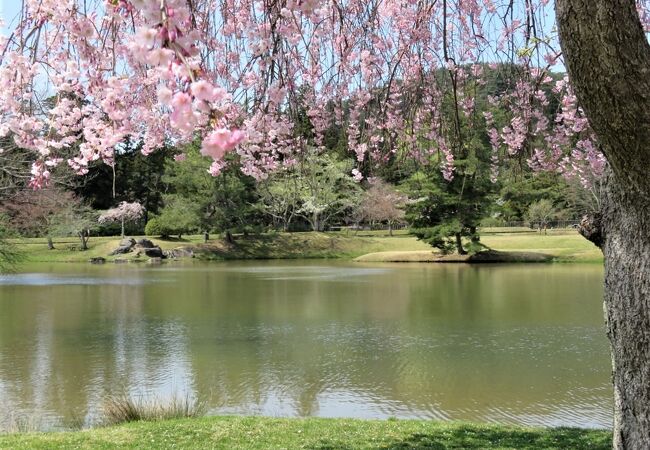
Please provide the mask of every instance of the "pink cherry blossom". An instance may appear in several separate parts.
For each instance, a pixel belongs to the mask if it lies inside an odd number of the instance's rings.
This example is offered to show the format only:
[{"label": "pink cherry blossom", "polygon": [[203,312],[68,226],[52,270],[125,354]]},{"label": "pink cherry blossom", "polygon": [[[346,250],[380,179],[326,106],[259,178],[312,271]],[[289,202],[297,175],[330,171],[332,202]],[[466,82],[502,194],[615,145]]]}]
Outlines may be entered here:
[{"label": "pink cherry blossom", "polygon": [[239,130],[233,131],[223,128],[210,132],[203,140],[201,150],[201,154],[212,157],[216,162],[224,158],[225,153],[232,150],[244,140],[244,134]]}]

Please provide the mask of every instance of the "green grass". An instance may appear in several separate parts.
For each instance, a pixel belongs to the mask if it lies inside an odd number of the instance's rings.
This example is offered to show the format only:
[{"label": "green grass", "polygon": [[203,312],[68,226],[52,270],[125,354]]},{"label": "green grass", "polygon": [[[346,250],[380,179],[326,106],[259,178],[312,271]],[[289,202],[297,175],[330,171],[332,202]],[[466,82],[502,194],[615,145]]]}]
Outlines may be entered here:
[{"label": "green grass", "polygon": [[371,421],[347,419],[287,419],[227,416],[150,422],[136,422],[118,426],[71,432],[18,434],[0,436],[0,449],[41,449],[64,448],[87,449],[166,449],[173,448],[196,449],[430,449],[584,449],[594,450],[611,448],[611,433],[603,430],[588,430],[569,428],[533,428],[410,420]]},{"label": "green grass", "polygon": [[[363,260],[377,262],[400,261],[423,262],[431,260],[433,248],[402,231],[398,231],[391,237],[384,231],[355,233],[351,232],[305,233],[273,233],[254,236],[237,236],[234,245],[217,238],[210,240],[208,244],[203,244],[203,237],[199,235],[168,240],[152,239],[164,250],[190,245],[199,257],[212,260],[251,259],[339,258],[352,259],[365,255]],[[540,253],[549,256],[553,261],[566,262],[602,262],[602,255],[599,249],[572,230],[551,230],[547,235],[531,232],[491,229],[482,234],[482,242],[492,249],[505,252]],[[109,260],[120,259],[133,259],[133,255],[106,256],[118,245],[119,237],[96,237],[90,239],[88,251],[71,250],[69,246],[79,246],[74,238],[55,239],[55,250],[48,250],[45,238],[11,240],[23,253],[27,260],[33,262],[84,262],[94,257],[105,257]]]},{"label": "green grass", "polygon": [[[91,237],[88,243],[88,251],[79,251],[80,245],[79,240],[72,237],[66,238],[54,238],[55,249],[50,251],[47,247],[47,240],[43,238],[10,239],[9,242],[14,243],[28,262],[85,262],[94,257],[104,257],[110,260],[125,258],[133,260],[132,256],[120,255],[109,257],[108,254],[117,247],[121,239],[117,237]],[[182,245],[189,245],[198,243],[203,241],[202,236],[191,236],[180,240],[168,240],[154,239],[155,243],[165,250],[173,249]],[[148,259],[143,256],[143,260]]]},{"label": "green grass", "polygon": [[[481,233],[481,242],[491,249],[506,253],[504,262],[526,262],[544,260],[535,256],[545,255],[554,262],[592,262],[601,263],[603,259],[602,252],[593,244],[582,237],[574,230],[552,230],[545,234],[540,234],[534,231],[489,229],[491,231]],[[413,251],[404,249],[395,251],[386,251],[368,254],[361,256],[357,260],[367,262],[427,262],[439,259],[432,249]]]},{"label": "green grass", "polygon": [[[431,247],[404,232],[396,232],[394,237],[389,237],[387,232],[367,232],[358,234],[342,232],[322,233],[306,232],[304,233],[275,233],[253,236],[236,236],[235,243],[231,245],[219,238],[211,239],[208,244],[203,244],[203,236],[199,235],[167,240],[156,238],[151,239],[164,250],[168,250],[184,246],[191,246],[200,257],[219,260],[234,259],[284,259],[307,258],[344,258],[351,259],[366,253],[396,250],[425,250]],[[110,261],[116,259],[134,259],[132,254],[110,257],[106,256],[118,246],[120,239],[116,237],[92,237],[88,244],[89,249],[85,251],[71,250],[70,246],[78,246],[78,241],[73,238],[54,239],[55,250],[48,250],[46,239],[40,238],[11,240],[23,253],[28,262],[84,262],[94,257],[104,257]]]},{"label": "green grass", "polygon": [[553,256],[555,261],[560,262],[603,262],[602,252],[595,245],[584,238],[574,230],[550,230],[547,235],[535,232],[523,233],[484,233],[480,240],[489,247],[501,251],[512,251],[541,253]]}]

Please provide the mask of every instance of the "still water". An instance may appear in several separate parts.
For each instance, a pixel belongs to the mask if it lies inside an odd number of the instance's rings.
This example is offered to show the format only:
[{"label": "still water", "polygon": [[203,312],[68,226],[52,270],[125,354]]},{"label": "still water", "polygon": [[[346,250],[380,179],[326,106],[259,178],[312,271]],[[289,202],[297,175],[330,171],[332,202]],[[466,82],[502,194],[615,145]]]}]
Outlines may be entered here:
[{"label": "still water", "polygon": [[157,396],[190,395],[205,400],[211,414],[238,414],[378,418],[431,418],[534,425],[611,427],[610,365],[602,315],[602,267],[595,265],[505,265],[363,264],[351,262],[287,261],[278,262],[174,263],[156,267],[108,264],[101,266],[67,264],[27,266],[24,273],[0,277],[0,414],[37,416],[51,425],[75,419],[90,423],[95,420],[107,395]]}]

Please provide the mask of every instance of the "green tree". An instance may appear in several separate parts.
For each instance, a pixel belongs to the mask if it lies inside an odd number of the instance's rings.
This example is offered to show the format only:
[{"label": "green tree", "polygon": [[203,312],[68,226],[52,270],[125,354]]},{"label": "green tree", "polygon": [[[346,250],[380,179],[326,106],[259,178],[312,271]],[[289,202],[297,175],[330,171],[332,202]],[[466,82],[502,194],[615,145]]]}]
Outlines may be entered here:
[{"label": "green tree", "polygon": [[[460,254],[472,253],[478,251],[482,248],[477,230],[480,220],[486,216],[491,204],[491,197],[495,188],[489,179],[487,163],[477,164],[475,160],[456,160],[457,175],[450,181],[445,180],[439,170],[433,165],[411,176],[403,186],[411,199],[408,205],[406,217],[412,228],[411,232],[421,239],[446,253],[455,251]],[[469,248],[465,248],[463,239],[469,239]]]},{"label": "green tree", "polygon": [[147,156],[142,154],[139,147],[126,145],[116,152],[114,169],[106,164],[100,163],[92,164],[88,174],[75,180],[74,192],[81,198],[88,202],[93,208],[100,210],[108,209],[115,204],[124,201],[130,202],[137,201],[142,204],[145,209],[145,221],[148,213],[155,214],[163,204],[162,196],[165,192],[163,181],[165,169],[173,154],[173,148],[162,148]]},{"label": "green tree", "polygon": [[309,223],[313,231],[323,231],[333,218],[340,216],[346,211],[356,206],[360,202],[361,188],[351,177],[352,164],[351,160],[340,160],[329,154],[321,153],[314,149],[310,149],[305,154],[303,158],[296,167],[301,184],[300,193],[301,206],[297,213]]},{"label": "green tree", "polygon": [[20,260],[22,255],[14,245],[7,241],[7,237],[11,234],[10,230],[8,226],[8,221],[6,216],[0,214],[0,273],[12,271]]},{"label": "green tree", "polygon": [[199,218],[199,226],[204,230],[213,230],[224,232],[228,235],[233,232],[250,232],[256,227],[252,224],[263,223],[263,215],[258,206],[259,197],[254,179],[242,173],[237,163],[237,155],[231,154],[227,155],[226,159],[228,163],[219,176],[213,177],[206,170],[206,158],[200,155],[198,142],[188,146],[185,150],[185,158],[181,161],[169,161],[164,178],[165,187],[168,193],[173,194],[196,207]]},{"label": "green tree", "polygon": [[176,236],[180,239],[183,235],[194,231],[198,231],[200,227],[200,218],[198,210],[198,205],[181,196],[175,195],[166,195],[164,198],[165,205],[161,210],[159,215],[151,217],[145,227],[145,234],[149,236],[160,236],[164,238],[171,236]]},{"label": "green tree", "polygon": [[[508,177],[507,182],[504,182],[499,194],[499,206],[494,210],[507,221],[522,221],[526,219],[526,215],[531,204],[544,199],[549,200],[552,205],[562,209],[574,210],[574,206],[568,201],[569,195],[569,184],[558,174],[546,172],[542,173],[533,173],[529,171],[520,176],[513,175]],[[576,185],[575,190],[582,189]]]},{"label": "green tree", "polygon": [[546,199],[543,199],[531,204],[527,212],[526,217],[531,226],[532,227],[536,226],[540,232],[547,229],[549,223],[556,214],[556,210],[550,200]]},{"label": "green tree", "polygon": [[289,168],[270,175],[269,178],[258,183],[257,190],[260,197],[259,202],[259,206],[262,212],[271,217],[274,227],[280,226],[283,231],[288,231],[300,207],[301,197],[302,181],[296,170]]}]

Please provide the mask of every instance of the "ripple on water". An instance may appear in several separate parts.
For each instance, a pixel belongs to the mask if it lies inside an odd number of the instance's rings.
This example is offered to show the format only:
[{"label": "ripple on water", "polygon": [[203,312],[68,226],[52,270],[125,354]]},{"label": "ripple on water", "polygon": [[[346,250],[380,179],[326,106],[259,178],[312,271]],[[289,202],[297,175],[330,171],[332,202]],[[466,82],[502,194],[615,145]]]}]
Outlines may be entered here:
[{"label": "ripple on water", "polygon": [[66,275],[55,275],[40,273],[24,273],[26,274],[0,275],[0,285],[7,286],[37,286],[76,285],[120,285],[137,286],[162,281],[159,280],[135,278],[101,277],[68,276]]},{"label": "ripple on water", "polygon": [[372,276],[386,274],[392,270],[384,268],[363,268],[341,267],[311,266],[276,266],[270,267],[256,266],[254,267],[240,267],[229,269],[227,271],[246,273],[260,276],[263,280],[319,280],[334,281],[344,278]]}]

